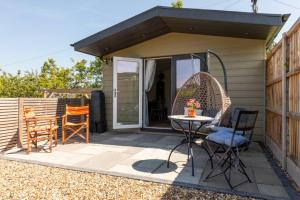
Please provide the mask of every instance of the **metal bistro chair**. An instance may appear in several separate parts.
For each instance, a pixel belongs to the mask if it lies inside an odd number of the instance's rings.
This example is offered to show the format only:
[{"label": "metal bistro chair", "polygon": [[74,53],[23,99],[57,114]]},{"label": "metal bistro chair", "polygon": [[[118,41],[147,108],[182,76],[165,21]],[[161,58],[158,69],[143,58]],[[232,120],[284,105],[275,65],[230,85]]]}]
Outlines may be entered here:
[{"label": "metal bistro chair", "polygon": [[[74,107],[66,105],[66,113],[62,118],[62,144],[63,144],[72,137],[76,135],[86,141],[86,143],[89,143],[89,133],[90,135],[89,126],[89,106],[86,106]],[[80,121],[72,122],[70,121],[70,117],[74,117],[81,118]],[[67,136],[67,131],[72,133]]]},{"label": "metal bistro chair", "polygon": [[[245,170],[246,166],[240,158],[240,153],[248,149],[252,141],[253,132],[255,125],[257,119],[258,111],[253,111],[237,110],[238,114],[237,120],[235,124],[234,129],[220,127],[218,131],[211,134],[207,136],[205,140],[209,149],[212,158],[218,158],[218,166],[221,166],[221,173],[215,174],[213,176],[213,172],[218,168],[214,167],[204,180],[223,174],[225,178],[231,189],[233,189],[238,186],[248,181],[251,183],[252,182]],[[231,182],[231,171],[233,168],[235,169],[248,179],[234,186],[233,186]],[[211,144],[217,145],[214,151]]]}]

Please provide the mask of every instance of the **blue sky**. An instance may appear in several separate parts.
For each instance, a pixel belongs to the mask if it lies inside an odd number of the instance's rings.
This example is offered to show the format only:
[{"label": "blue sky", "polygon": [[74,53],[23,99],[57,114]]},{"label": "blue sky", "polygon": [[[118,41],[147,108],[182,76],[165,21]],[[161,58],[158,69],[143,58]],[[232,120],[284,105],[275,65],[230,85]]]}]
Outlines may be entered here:
[{"label": "blue sky", "polygon": [[[75,60],[85,59],[92,60],[94,57],[79,53],[74,51],[69,45],[83,38],[137,14],[157,5],[169,6],[172,0],[77,0],[6,0],[0,0],[0,23],[1,27],[0,36],[0,69],[11,73],[15,73],[19,69],[23,71],[40,69],[40,67],[47,58],[54,58],[59,66],[68,67],[72,65],[71,58]],[[258,0],[259,12],[268,13],[277,13],[281,14],[290,13],[292,14],[289,21],[284,27],[283,31],[287,31],[300,15],[300,0]],[[196,8],[241,11],[251,11],[250,5],[251,0],[184,0],[184,7],[191,8]]]}]

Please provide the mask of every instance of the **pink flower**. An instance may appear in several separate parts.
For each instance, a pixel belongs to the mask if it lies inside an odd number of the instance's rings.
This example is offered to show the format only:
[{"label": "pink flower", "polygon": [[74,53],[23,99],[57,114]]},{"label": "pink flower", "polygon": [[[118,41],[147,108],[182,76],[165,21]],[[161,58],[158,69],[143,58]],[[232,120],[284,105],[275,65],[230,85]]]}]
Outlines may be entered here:
[{"label": "pink flower", "polygon": [[201,106],[202,105],[198,102],[200,101],[198,101],[194,98],[192,98],[187,101],[187,106],[195,109],[196,108],[200,108]]},{"label": "pink flower", "polygon": [[191,103],[195,103],[196,100],[194,98],[189,100]]}]

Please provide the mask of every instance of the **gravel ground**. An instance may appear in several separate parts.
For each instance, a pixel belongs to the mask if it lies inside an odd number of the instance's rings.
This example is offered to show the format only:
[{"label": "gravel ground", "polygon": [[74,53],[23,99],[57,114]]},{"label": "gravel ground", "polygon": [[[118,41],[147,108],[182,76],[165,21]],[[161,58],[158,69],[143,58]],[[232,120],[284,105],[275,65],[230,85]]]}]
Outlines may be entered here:
[{"label": "gravel ground", "polygon": [[143,199],[201,199],[205,200],[212,199],[223,200],[234,199],[243,200],[248,198],[224,194],[216,193],[168,185],[142,181],[119,177],[110,176],[93,173],[89,173],[62,169],[30,164],[4,160],[0,160],[0,199],[57,199]]}]

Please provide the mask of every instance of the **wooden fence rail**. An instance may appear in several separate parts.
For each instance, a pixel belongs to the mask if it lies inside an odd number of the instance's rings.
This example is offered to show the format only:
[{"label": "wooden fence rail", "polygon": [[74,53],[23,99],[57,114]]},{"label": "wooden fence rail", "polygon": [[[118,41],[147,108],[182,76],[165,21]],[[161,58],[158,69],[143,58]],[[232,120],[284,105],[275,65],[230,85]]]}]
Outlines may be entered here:
[{"label": "wooden fence rail", "polygon": [[266,77],[266,143],[280,161],[283,167],[294,179],[299,186],[300,184],[300,103],[300,20],[299,18],[292,28],[288,32],[283,34],[282,38],[267,58]]},{"label": "wooden fence rail", "polygon": [[[34,107],[37,116],[52,115],[61,117],[65,111],[65,104],[74,105],[80,105],[84,104],[83,99],[74,98],[70,99],[51,98],[45,99],[47,98],[0,98],[0,153],[17,146],[23,146],[26,141],[26,128],[23,122],[23,107]],[[60,135],[60,129],[59,132]]]}]

